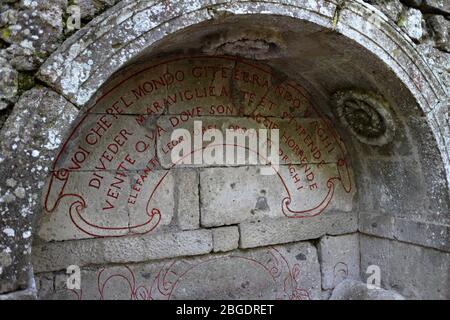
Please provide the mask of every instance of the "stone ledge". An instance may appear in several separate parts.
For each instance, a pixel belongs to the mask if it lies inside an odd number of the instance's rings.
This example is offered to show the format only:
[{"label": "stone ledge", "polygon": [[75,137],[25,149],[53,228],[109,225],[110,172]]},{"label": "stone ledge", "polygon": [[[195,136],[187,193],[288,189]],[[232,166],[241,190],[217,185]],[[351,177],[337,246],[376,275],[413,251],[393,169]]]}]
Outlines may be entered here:
[{"label": "stone ledge", "polygon": [[410,220],[396,218],[387,214],[360,214],[359,225],[358,231],[364,234],[371,235],[409,243],[448,252],[450,252],[450,226]]},{"label": "stone ledge", "polygon": [[72,264],[80,266],[113,263],[129,263],[183,256],[206,254],[212,251],[213,246],[212,237],[212,232],[209,230],[197,230],[190,231],[167,233],[143,236],[134,236],[121,238],[105,239],[93,239],[74,241],[58,242],[38,245],[33,248],[33,264],[35,272],[55,271],[65,269]]},{"label": "stone ledge", "polygon": [[357,216],[356,213],[326,213],[315,217],[299,219],[291,218],[272,219],[262,220],[258,222],[246,222],[239,224],[240,238],[240,248],[251,248],[261,246],[285,243],[319,238],[324,235],[338,235],[356,232],[358,228]]}]

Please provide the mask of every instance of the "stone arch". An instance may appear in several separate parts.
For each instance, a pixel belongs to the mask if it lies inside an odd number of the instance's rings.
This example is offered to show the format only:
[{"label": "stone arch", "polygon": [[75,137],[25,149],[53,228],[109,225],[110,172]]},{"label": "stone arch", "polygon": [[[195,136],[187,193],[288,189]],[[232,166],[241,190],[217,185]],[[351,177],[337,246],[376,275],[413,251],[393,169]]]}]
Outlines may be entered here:
[{"label": "stone arch", "polygon": [[[431,223],[435,217],[431,214],[430,219],[419,223],[409,219],[400,219],[402,224],[396,224],[396,219],[388,215],[365,212],[361,207],[359,230],[368,234],[417,244],[448,252],[448,241],[439,237],[429,240],[415,235],[425,230],[430,233],[448,234],[448,218],[445,213],[448,203],[448,189],[450,173],[448,145],[449,137],[446,127],[448,119],[448,96],[445,88],[436,77],[413,46],[411,41],[376,10],[359,1],[338,3],[334,1],[301,2],[293,4],[287,1],[265,2],[252,2],[238,1],[230,3],[211,3],[207,1],[191,2],[168,8],[166,2],[150,2],[141,3],[121,3],[95,19],[87,26],[74,35],[44,63],[39,72],[40,80],[60,95],[59,101],[49,103],[46,107],[57,109],[63,97],[68,100],[69,120],[73,120],[77,109],[84,111],[87,105],[98,97],[97,93],[115,72],[145,57],[157,57],[158,50],[164,52],[164,41],[170,44],[172,37],[177,41],[177,33],[197,25],[205,25],[210,22],[218,24],[233,17],[274,16],[309,22],[335,34],[344,36],[343,40],[365,49],[387,66],[386,71],[398,79],[398,86],[408,98],[408,102],[415,106],[413,113],[418,115],[421,121],[402,123],[405,127],[417,129],[432,141],[430,149],[423,152],[416,151],[414,161],[431,161],[441,167],[438,172],[421,173],[440,181],[438,193],[429,196],[447,203],[435,211],[444,214],[443,220],[437,224]],[[375,176],[376,168],[369,168],[363,159],[353,159],[356,176]],[[366,146],[361,147],[344,129],[340,128],[350,150],[360,154],[368,152]],[[316,92],[322,106],[330,103],[323,91],[311,85],[310,90]],[[373,198],[367,199],[358,195],[358,206],[369,205],[374,210]],[[375,154],[383,156],[383,152],[402,157],[397,145],[393,150],[385,150]],[[385,165],[393,170],[400,168],[403,173],[408,173],[410,168],[394,166],[390,163]],[[356,178],[358,185],[369,188],[370,181]],[[411,180],[392,180],[388,185],[416,181],[414,176]],[[403,105],[397,112],[402,115],[410,111]],[[406,228],[414,229],[413,235],[400,232]],[[64,137],[64,130],[58,127],[54,129]],[[414,143],[421,144],[420,137],[414,137]],[[389,102],[397,103],[390,92]],[[384,226],[380,232],[374,224]],[[55,154],[51,150],[48,159],[53,158]],[[38,210],[39,206],[35,205],[32,211]],[[102,52],[102,55],[95,55],[94,52]]]}]

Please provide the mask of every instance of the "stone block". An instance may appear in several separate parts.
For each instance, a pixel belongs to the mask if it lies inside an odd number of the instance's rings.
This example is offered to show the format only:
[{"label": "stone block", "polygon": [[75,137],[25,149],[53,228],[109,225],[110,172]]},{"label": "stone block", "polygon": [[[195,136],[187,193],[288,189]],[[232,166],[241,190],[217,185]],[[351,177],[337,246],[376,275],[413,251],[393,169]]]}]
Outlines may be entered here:
[{"label": "stone block", "polygon": [[168,96],[184,97],[182,103],[172,103],[169,107],[169,114],[180,114],[200,105],[201,115],[233,116],[249,115],[255,112],[265,115],[279,117],[286,112],[295,115],[306,115],[305,109],[311,109],[311,103],[305,98],[304,93],[299,90],[292,83],[288,83],[283,76],[274,75],[270,67],[253,62],[243,61],[239,59],[214,57],[207,58],[189,58],[169,63],[167,67],[169,72],[173,74],[177,71],[182,71],[185,75],[184,81],[171,86],[168,91]]},{"label": "stone block", "polygon": [[321,300],[329,300],[331,296],[332,292],[332,290],[322,290],[321,295],[320,301]]},{"label": "stone block", "polygon": [[35,275],[36,289],[37,289],[38,297],[41,300],[46,299],[46,297],[51,297],[54,293],[54,284],[55,278],[53,274],[52,273],[49,273],[45,274]]},{"label": "stone block", "polygon": [[388,1],[382,0],[372,0],[371,3],[372,4],[385,14],[391,19],[395,22],[397,22],[401,14],[405,7],[403,5],[399,0],[386,0]]},{"label": "stone block", "polygon": [[157,235],[146,237],[129,237],[121,239],[112,239],[110,243],[105,247],[105,258],[108,262],[119,263],[123,263],[136,262],[154,259],[159,259],[180,256],[184,256],[204,254],[208,253],[212,251],[212,235],[210,230],[194,230],[172,233],[164,233]]},{"label": "stone block", "polygon": [[[264,116],[260,114],[246,117],[212,116],[200,116],[202,111],[198,107],[185,114],[161,116],[158,120],[156,126],[161,129],[157,139],[157,150],[158,158],[164,168],[169,168],[173,166],[210,167],[216,165],[229,166],[255,164],[264,164],[260,156],[265,160],[268,156],[267,151],[260,148],[258,144],[261,140],[260,129],[279,129],[279,150],[278,154],[280,163],[289,164],[337,163],[340,159],[344,159],[347,155],[346,149],[335,139],[336,134],[329,124],[320,118],[299,118],[287,113],[282,117]],[[172,151],[182,138],[191,153],[183,151],[183,159],[190,162],[179,160],[176,164],[172,157]],[[243,140],[235,140],[227,144],[227,130],[232,130],[241,136]],[[231,148],[236,154],[239,150],[245,153],[239,160],[230,157],[226,157]],[[204,134],[209,129],[214,129],[220,131],[220,137],[210,137]],[[207,160],[206,156],[215,152],[221,156],[212,158],[219,163],[216,163]],[[194,161],[194,157],[198,158],[200,163]],[[203,147],[203,154],[199,149]],[[180,129],[184,132],[174,131]]]},{"label": "stone block", "polygon": [[390,212],[369,212],[363,211],[359,213],[359,231],[363,233],[374,235],[387,238],[393,239],[395,231],[394,230],[395,220],[394,213]]},{"label": "stone block", "polygon": [[81,18],[84,19],[91,19],[96,16],[98,15],[109,7],[115,4],[119,0],[102,0],[98,1],[90,0],[77,0],[76,4],[80,9]]},{"label": "stone block", "polygon": [[17,71],[12,68],[5,60],[0,57],[0,99],[10,99],[14,98],[17,94],[18,88],[18,75]]},{"label": "stone block", "polygon": [[357,234],[350,234],[352,235],[334,236],[326,236],[322,237],[319,243],[319,260],[321,264],[322,284],[322,289],[333,289],[341,282],[347,279],[359,280],[360,274],[359,264],[360,262],[359,239]]},{"label": "stone block", "polygon": [[[264,116],[279,117],[289,115],[305,117],[318,116],[305,91],[294,83],[286,80],[284,76],[274,75],[268,66],[259,64],[230,57],[210,57],[188,57],[181,59],[175,59],[158,63],[154,59],[152,66],[143,70],[140,64],[128,66],[122,73],[120,78],[113,79],[102,91],[110,93],[102,96],[102,101],[98,102],[92,112],[103,113],[113,106],[119,107],[125,102],[124,114],[137,115],[136,119],[149,119],[153,115],[163,113],[167,114],[188,116],[193,110],[202,116],[243,116],[250,115],[255,112]],[[52,81],[59,80],[53,66],[44,65],[40,73],[39,77],[45,81]],[[91,67],[87,61],[80,61],[71,68],[92,72]],[[67,79],[65,88],[72,97],[75,93],[70,85],[79,86],[76,79]],[[97,45],[99,50],[111,46],[103,43]],[[103,57],[99,57],[97,63],[102,63]]]},{"label": "stone block", "polygon": [[[31,2],[21,1],[21,9],[10,13],[11,18],[4,21],[3,31],[0,36],[1,39],[11,45],[8,48],[12,55],[11,63],[17,70],[35,70],[43,63],[50,54],[58,48],[62,40],[64,23],[62,18],[64,13],[64,9],[60,2],[34,2],[33,6]],[[14,9],[19,9],[17,5]]]},{"label": "stone block", "polygon": [[214,252],[224,252],[232,250],[238,248],[239,244],[239,231],[237,226],[226,227],[216,228],[212,229],[213,234],[213,238]]},{"label": "stone block", "polygon": [[[45,241],[58,241],[74,239],[91,238],[92,234],[101,233],[103,227],[124,227],[124,234],[129,233],[129,213],[126,195],[130,194],[130,180],[128,176],[120,172],[115,173],[107,172],[100,172],[102,184],[95,188],[90,187],[90,179],[96,179],[93,172],[70,172],[66,184],[58,184],[59,180],[52,174],[49,180],[48,187],[44,192],[44,211],[39,223],[38,236]],[[94,228],[83,223],[83,219],[99,227]],[[61,193],[74,196],[61,197]],[[77,201],[81,201],[79,208],[77,206]],[[115,182],[116,187],[112,187]]]},{"label": "stone block", "polygon": [[239,224],[240,240],[240,248],[249,248],[268,245],[285,243],[319,238],[326,234],[331,235],[338,235],[356,232],[357,228],[357,216],[353,213],[334,213],[330,212],[315,217],[299,219],[291,218],[271,219],[267,219],[256,222],[246,222]]},{"label": "stone block", "polygon": [[[312,173],[314,182],[308,182],[304,175],[302,166],[280,166],[278,174],[274,175],[261,175],[261,168],[256,166],[233,168],[216,168],[202,169],[200,173],[201,219],[202,226],[208,227],[234,224],[246,221],[256,221],[263,218],[273,218],[289,216],[305,216],[312,215],[320,211],[324,214],[330,210],[351,211],[353,192],[346,192],[338,181],[332,185],[328,184],[329,179],[338,174],[336,167],[332,165],[326,165],[320,166],[312,165],[308,167]],[[286,200],[290,196],[291,202],[287,205]]]},{"label": "stone block", "polygon": [[446,14],[446,15],[450,15],[450,3],[446,0],[423,0],[423,3],[427,8],[440,11]]},{"label": "stone block", "polygon": [[[129,116],[134,121],[136,125],[140,125],[146,128],[152,128],[159,116],[163,114],[167,113],[167,94],[166,77],[168,86],[170,87],[170,82],[174,80],[174,75],[167,75],[167,65],[158,63],[157,59],[151,61],[153,66],[144,68],[140,63],[130,65],[120,71],[120,76],[115,76],[102,84],[102,90],[97,92],[96,96],[100,98],[96,100],[95,104],[90,104],[82,103],[85,107],[84,112],[91,114],[98,114],[124,115]],[[90,67],[85,57],[80,57],[83,61],[72,67],[77,68]],[[111,48],[111,44],[102,43],[100,46],[97,46],[98,50]],[[47,78],[43,69],[39,77]],[[104,57],[101,56],[95,56],[100,60]],[[77,85],[76,80],[71,83]],[[113,40],[118,41],[118,37]]]},{"label": "stone block", "polygon": [[412,40],[418,41],[422,38],[423,34],[422,23],[422,13],[419,9],[409,8],[402,12],[397,23],[407,34]]},{"label": "stone block", "polygon": [[[82,294],[79,290],[75,289],[68,289],[67,282],[69,275],[64,272],[55,272],[53,273],[40,273],[35,276],[38,283],[43,281],[48,282],[49,288],[46,290],[38,289],[38,300],[81,300]],[[81,269],[80,283],[82,289],[86,289],[88,290],[93,287],[97,282],[96,272],[99,269],[86,267]],[[94,297],[94,295],[89,294],[89,296]]]},{"label": "stone block", "polygon": [[200,225],[200,219],[199,188],[199,175],[196,171],[185,168],[187,169],[177,170],[175,174],[175,192],[178,200],[177,203],[177,222],[180,229],[185,230],[198,229]]},{"label": "stone block", "polygon": [[36,290],[34,289],[24,289],[26,290],[21,290],[5,294],[1,294],[0,297],[0,301],[5,300],[3,301],[12,300],[36,300],[37,296],[36,295]]},{"label": "stone block", "polygon": [[401,216],[408,216],[412,218],[421,216],[426,206],[426,202],[423,201],[426,193],[426,189],[418,163],[414,161],[395,161],[371,160],[367,162],[370,176],[372,177],[370,184],[372,192],[373,204],[373,208],[365,208],[366,210],[390,214],[392,211],[396,217]]},{"label": "stone block", "polygon": [[427,20],[428,23],[432,30],[433,35],[432,35],[435,43],[435,47],[443,51],[450,52],[450,22],[444,16],[436,15],[431,15]]},{"label": "stone block", "polygon": [[441,299],[446,300],[450,299],[450,253],[440,251],[423,247],[391,240],[362,235],[360,236],[361,264],[362,276],[369,265],[379,265],[381,272],[381,286],[386,289],[394,290],[403,296],[408,299]]},{"label": "stone block", "polygon": [[[60,273],[55,274],[54,293],[42,298],[49,299],[86,299],[165,300],[192,299],[198,300],[213,299],[219,300],[242,299],[284,299],[288,300],[317,299],[321,298],[320,279],[320,269],[315,248],[312,244],[305,242],[267,248],[261,248],[249,251],[236,250],[223,254],[215,254],[207,256],[134,264],[82,268],[81,281],[81,290],[68,290],[65,285],[67,275]],[[51,274],[43,273],[37,276],[51,278]]]},{"label": "stone block", "polygon": [[240,167],[228,170],[223,168],[217,168],[200,171],[200,178],[201,212],[201,222],[202,226],[217,226],[234,224],[251,219],[257,219],[263,217],[282,217],[281,207],[283,187],[279,184],[273,183],[277,180],[276,176],[265,176],[260,174],[259,168],[255,167]]},{"label": "stone block", "polygon": [[[163,170],[133,172],[127,171],[71,171],[61,178],[57,173],[52,173],[44,193],[44,207],[46,211],[41,218],[38,234],[40,238],[46,241],[57,241],[106,236],[122,236],[130,233],[141,234],[154,230],[159,227],[170,224],[174,215],[175,206],[174,189],[175,182],[171,172]],[[156,211],[156,215],[150,216]]]},{"label": "stone block", "polygon": [[[408,117],[407,121],[410,128],[411,135],[418,146],[417,151],[419,156],[421,168],[425,186],[425,196],[423,200],[425,207],[417,220],[426,221],[431,223],[446,224],[450,224],[450,201],[445,173],[444,164],[433,133],[430,128],[430,124],[426,118],[418,117]],[[445,63],[441,65],[445,68]],[[447,66],[450,68],[450,64]]]},{"label": "stone block", "polygon": [[[30,254],[33,236],[31,232],[37,213],[42,211],[41,200],[41,190],[43,186],[56,151],[65,137],[65,131],[74,119],[79,111],[58,94],[46,88],[35,88],[22,94],[8,118],[1,129],[0,150],[0,217],[1,222],[0,241],[0,254],[7,251],[11,262],[8,266],[3,265],[0,280],[0,293],[26,289],[30,280],[31,271],[30,260]],[[59,108],[53,108],[56,104]]]},{"label": "stone block", "polygon": [[76,240],[64,242],[55,242],[38,245],[33,248],[33,264],[35,272],[39,272],[65,270],[68,266],[73,264],[80,266],[95,264],[139,262],[148,260],[168,258],[172,257],[205,254],[211,252],[213,248],[212,238],[212,234],[210,230],[194,230],[196,231],[171,232],[141,236],[136,236],[108,239],[98,239]]}]

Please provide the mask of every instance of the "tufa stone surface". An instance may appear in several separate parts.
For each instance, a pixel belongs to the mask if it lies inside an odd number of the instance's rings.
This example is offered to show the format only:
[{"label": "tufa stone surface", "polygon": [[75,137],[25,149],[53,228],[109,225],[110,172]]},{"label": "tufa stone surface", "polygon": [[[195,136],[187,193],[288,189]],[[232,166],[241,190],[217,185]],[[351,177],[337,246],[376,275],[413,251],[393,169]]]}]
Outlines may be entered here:
[{"label": "tufa stone surface", "polygon": [[63,29],[63,16],[64,12],[63,3],[56,1],[49,2],[35,1],[24,1],[18,10],[12,9],[5,11],[1,16],[2,25],[1,29],[0,38],[10,45],[6,50],[12,56],[11,64],[19,70],[35,70],[59,45],[62,39]]},{"label": "tufa stone surface", "polygon": [[443,14],[449,15],[450,13],[450,4],[448,1],[444,0],[423,0],[422,3],[428,10],[437,11],[440,13],[445,13]]},{"label": "tufa stone surface", "polygon": [[393,21],[397,22],[400,16],[400,15],[405,8],[399,0],[368,0],[364,2],[368,2],[369,3],[378,9],[382,12]]},{"label": "tufa stone surface", "polygon": [[[440,133],[448,131],[448,108],[444,91],[449,91],[448,17],[450,13],[449,1],[443,0],[388,0],[367,0],[386,14],[392,21],[387,21],[370,7],[358,2],[346,2],[342,11],[337,9],[335,4],[323,1],[298,3],[299,8],[276,1],[269,3],[241,2],[207,5],[202,1],[182,2],[122,2],[103,15],[93,18],[116,1],[96,0],[78,0],[84,22],[95,19],[62,45],[67,6],[73,1],[6,1],[0,3],[0,95],[0,119],[6,118],[22,92],[33,86],[34,72],[55,48],[60,48],[42,67],[38,77],[80,106],[84,105],[110,76],[133,57],[148,48],[150,53],[195,52],[204,42],[200,39],[223,21],[239,30],[239,39],[231,44],[222,44],[227,51],[238,55],[253,48],[270,54],[275,45],[277,61],[268,61],[273,72],[283,67],[291,78],[302,78],[311,84],[315,104],[319,105],[334,91],[356,86],[381,92],[391,100],[404,100],[404,106],[395,109],[409,116],[425,113],[426,117],[411,121],[401,131],[401,151],[397,139],[386,154],[382,150],[350,154],[353,164],[359,160],[370,168],[365,174],[370,184],[359,186],[357,200],[369,196],[372,204],[366,208],[363,203],[352,203],[352,209],[360,211],[360,228],[364,232],[421,245],[417,246],[370,237],[363,247],[368,251],[364,263],[383,263],[383,277],[387,288],[400,292],[409,298],[448,298],[448,203],[448,166],[446,138]],[[0,133],[0,293],[34,286],[25,280],[32,278],[28,262],[34,230],[30,221],[41,210],[40,197],[50,163],[77,111],[54,91],[38,87],[22,95]],[[228,221],[214,217],[219,225],[241,221],[240,230],[248,232],[240,243],[255,246],[312,237],[316,239],[324,234],[355,229],[356,221],[344,218],[328,223],[322,215],[312,221],[320,225],[316,229],[304,219],[268,218],[264,198],[258,198],[255,205],[263,214],[251,224],[246,218],[247,210]],[[235,264],[232,258],[207,270],[194,272],[188,283],[174,291],[173,298],[196,296],[203,297],[234,298],[233,293],[250,298],[255,290],[259,297],[278,297],[253,268]],[[174,204],[159,207],[172,218],[160,224],[171,238],[176,231],[175,219],[181,229],[196,229],[199,225],[199,205],[188,196],[185,202],[178,198],[176,192],[197,197],[193,175],[187,174],[188,184],[168,181],[174,192],[162,188],[161,198]],[[64,291],[65,274],[46,274],[38,286],[51,296],[55,290],[63,296],[78,297],[74,292]],[[126,252],[129,245],[145,252],[152,242],[117,239],[111,250],[124,248],[117,258],[120,263],[135,259],[137,252]],[[251,27],[258,31],[256,40],[245,41],[239,17],[262,12],[278,16],[251,20]],[[300,298],[316,294],[300,289],[317,286],[320,296],[328,297],[329,289],[320,292],[320,273],[318,279],[283,294],[283,298]],[[104,297],[130,297],[126,283],[118,281]],[[139,217],[142,211],[129,210],[123,217],[112,216],[111,222],[126,222]],[[94,267],[82,271],[89,283],[97,283],[98,270]],[[24,298],[34,293],[28,289],[4,295],[0,298]],[[204,23],[201,30],[185,28],[212,18],[217,22],[210,28]],[[101,247],[98,251],[100,261],[113,260],[114,252],[105,253]],[[131,298],[148,298],[148,293],[140,289],[131,292]],[[177,106],[164,110],[172,116],[179,116],[184,110]],[[221,277],[232,279],[237,273],[240,278],[224,289]],[[288,17],[289,38],[283,34],[282,16]],[[236,81],[231,88],[249,90],[253,86]],[[155,123],[152,119],[141,124],[146,135]],[[295,25],[290,17],[303,18],[313,23]],[[276,41],[261,41],[260,35],[277,34]],[[315,256],[313,247],[310,255],[300,252],[297,260]],[[344,41],[348,37],[368,49],[360,52],[353,41]],[[184,28],[188,33],[181,32],[160,42],[163,37]],[[221,85],[228,83],[214,78],[204,82]],[[213,250],[212,239],[199,253]],[[417,45],[405,42],[402,31],[406,33]],[[151,250],[144,258],[165,255]],[[141,115],[146,112],[137,108],[127,115]],[[147,97],[139,107],[148,106],[154,98]],[[124,266],[106,266],[113,274]],[[319,24],[337,32],[320,32]],[[203,279],[216,285],[211,287],[195,281]],[[260,259],[252,251],[245,251],[245,256]],[[287,284],[295,284],[292,278],[280,277]],[[247,73],[252,69],[241,64],[240,70]],[[403,31],[389,27],[398,22]],[[98,287],[85,290],[98,295]],[[224,198],[214,208],[223,209]],[[94,258],[97,249],[87,246]],[[30,84],[22,84],[23,77],[31,79]],[[94,259],[83,252],[80,259]],[[110,107],[114,101],[108,101],[103,107]],[[355,292],[356,297],[371,295]],[[336,33],[344,34],[337,42]],[[237,95],[232,102],[242,102]],[[324,89],[315,93],[314,86]],[[428,20],[423,25],[421,15]],[[249,285],[243,279],[253,279]],[[297,36],[298,29],[306,32]],[[269,92],[267,98],[277,97]],[[77,240],[67,245],[82,243]],[[354,59],[360,53],[362,60]],[[325,44],[334,49],[327,51]],[[314,272],[319,268],[312,263]],[[141,279],[150,275],[144,272]],[[132,187],[128,181],[126,190]]]},{"label": "tufa stone surface", "polygon": [[[0,283],[0,292],[6,292],[27,288],[29,279],[30,257],[34,217],[41,210],[41,190],[48,173],[48,169],[58,148],[65,137],[66,129],[74,119],[78,111],[75,107],[55,92],[45,88],[34,88],[21,96],[12,113],[1,130],[0,151],[0,252],[4,253],[10,263],[2,268]],[[52,107],[59,104],[59,108]]]},{"label": "tufa stone surface", "polygon": [[67,274],[59,273],[41,273],[37,275],[40,299],[87,299],[164,300],[193,299],[198,300],[272,299],[293,300],[320,299],[320,271],[315,247],[309,243],[305,242],[248,251],[235,250],[225,254],[213,254],[208,256],[128,265],[82,268],[81,290],[70,291],[66,287]]},{"label": "tufa stone surface", "polygon": [[391,215],[404,216],[407,212],[410,217],[422,215],[426,205],[423,200],[427,190],[422,179],[421,173],[417,162],[403,161],[385,161],[376,159],[367,161],[369,171],[373,178],[371,180],[371,195],[373,199],[373,210]]},{"label": "tufa stone surface", "polygon": [[204,254],[211,252],[213,248],[212,234],[210,230],[193,230],[195,231],[171,232],[160,233],[141,236],[135,236],[107,239],[98,239],[76,240],[65,242],[56,242],[43,244],[35,246],[33,250],[33,264],[35,272],[54,271],[66,269],[70,265],[74,264],[81,267],[87,265],[95,264],[118,263],[140,262],[148,260],[160,259],[180,256],[184,256]]},{"label": "tufa stone surface", "polygon": [[431,29],[434,42],[437,49],[450,53],[450,21],[444,17],[439,15],[430,16],[427,21]]},{"label": "tufa stone surface", "polygon": [[119,0],[76,0],[73,5],[78,6],[80,10],[81,18],[81,19],[85,20],[89,20],[93,18],[98,15],[106,9],[110,7],[119,2]]},{"label": "tufa stone surface", "polygon": [[198,229],[200,226],[200,219],[199,188],[199,174],[194,170],[184,169],[182,170],[177,170],[175,177],[175,186],[178,200],[177,205],[177,222],[180,229],[187,230]]},{"label": "tufa stone surface", "polygon": [[0,101],[9,101],[17,95],[18,87],[18,72],[14,69],[12,67],[4,58],[0,57]]},{"label": "tufa stone surface", "polygon": [[360,260],[359,239],[358,234],[350,234],[352,235],[334,236],[326,236],[322,237],[319,243],[319,260],[321,264],[322,284],[322,288],[326,290],[335,288],[338,284],[347,279],[359,280],[360,274],[360,270],[359,268]]},{"label": "tufa stone surface", "polygon": [[361,257],[361,271],[367,270],[367,266],[374,265],[379,266],[381,271],[381,286],[387,289],[394,290],[403,296],[408,299],[439,299],[448,300],[450,297],[449,285],[450,281],[450,254],[445,252],[391,240],[362,235],[360,237],[360,250],[365,253]]},{"label": "tufa stone surface", "polygon": [[216,228],[212,229],[213,235],[214,252],[224,252],[232,250],[238,248],[239,244],[239,231],[237,226],[231,226],[227,227]]},{"label": "tufa stone surface", "polygon": [[[432,67],[434,72],[440,77],[443,83],[450,83],[450,54],[439,50],[433,47],[435,45],[429,44],[422,44],[417,47],[425,58],[428,64]],[[448,85],[446,88],[447,94],[450,94],[450,89]]]},{"label": "tufa stone surface", "polygon": [[403,3],[408,6],[414,7],[418,7],[425,1],[421,0],[399,0]]},{"label": "tufa stone surface", "polygon": [[422,15],[421,11],[413,8],[410,8],[403,11],[398,20],[397,23],[408,35],[412,40],[418,41],[422,38],[423,34],[422,25]]},{"label": "tufa stone surface", "polygon": [[15,300],[36,300],[37,296],[37,292],[36,289],[26,289],[24,290],[16,291],[11,293],[5,294],[0,295],[0,301]]}]

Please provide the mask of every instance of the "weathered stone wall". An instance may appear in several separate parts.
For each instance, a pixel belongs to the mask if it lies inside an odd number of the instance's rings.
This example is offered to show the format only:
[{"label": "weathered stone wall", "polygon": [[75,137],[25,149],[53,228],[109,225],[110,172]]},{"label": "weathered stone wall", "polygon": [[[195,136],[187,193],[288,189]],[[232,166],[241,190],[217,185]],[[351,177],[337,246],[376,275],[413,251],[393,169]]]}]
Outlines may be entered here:
[{"label": "weathered stone wall", "polygon": [[[50,199],[40,199],[50,189],[49,181],[67,181],[55,174],[70,161],[71,147],[59,162],[53,162],[61,145],[69,136],[71,127],[83,118],[79,135],[89,129],[107,109],[80,115],[78,109],[87,110],[86,104],[114,71],[141,51],[142,56],[150,56],[143,37],[120,52],[130,41],[126,32],[109,33],[124,21],[123,30],[131,30],[138,39],[150,26],[142,21],[147,2],[122,1],[112,8],[107,18],[99,14],[117,1],[78,1],[84,28],[74,34],[66,27],[71,1],[10,1],[0,3],[0,120],[1,132],[0,175],[4,181],[0,183],[0,291],[7,298],[34,296],[34,273],[40,298],[157,298],[161,299],[191,297],[246,298],[328,299],[333,289],[344,279],[366,280],[366,267],[373,264],[381,266],[383,287],[400,293],[407,298],[449,298],[449,237],[448,166],[441,154],[449,140],[436,140],[436,130],[449,137],[448,101],[424,100],[437,110],[436,123],[431,125],[427,114],[421,112],[405,88],[386,71],[376,73],[384,67],[348,46],[336,44],[334,49],[353,58],[347,65],[339,58],[320,61],[314,68],[327,70],[314,80],[325,84],[326,90],[310,97],[326,116],[335,119],[328,106],[328,96],[338,90],[351,88],[377,91],[387,98],[393,109],[396,132],[392,142],[384,147],[370,146],[353,136],[336,122],[335,127],[352,156],[347,157],[356,188],[348,196],[342,186],[323,215],[304,219],[289,219],[282,215],[280,191],[272,178],[266,180],[256,172],[257,167],[178,168],[169,175],[155,205],[163,215],[156,231],[139,237],[92,239],[98,228],[81,231],[68,221],[72,203],[66,198],[59,203],[58,192],[50,195]],[[367,0],[370,5],[386,14],[386,22],[377,20],[378,12],[365,18],[382,30],[385,23],[401,33],[424,59],[449,95],[450,63],[450,7],[446,0]],[[72,173],[67,188],[80,191],[97,226],[127,226],[123,235],[129,235],[143,216],[124,202],[109,221],[97,215],[108,188],[100,196],[81,188],[91,181],[96,162],[87,161],[85,171]],[[273,70],[297,81],[296,70],[309,71],[310,65],[277,58],[277,51],[267,50],[260,56],[243,52],[239,37],[224,37],[234,45],[225,46],[213,41],[202,47],[203,53],[231,54],[266,61]],[[339,8],[351,7],[356,1],[342,1],[338,7],[333,3],[319,8],[330,30],[348,32],[340,24],[349,13]],[[153,6],[151,21],[159,22],[191,12],[197,3],[178,5],[164,1]],[[83,272],[82,292],[66,290],[64,269],[71,264],[81,265]],[[205,112],[201,119],[223,129],[227,125],[248,125],[248,120],[235,118],[240,115],[208,117]],[[295,50],[276,33],[264,33],[265,43],[254,42],[250,46]],[[145,135],[154,125],[170,125],[170,116],[179,115],[180,111],[170,110],[155,123],[147,123],[138,135]],[[132,123],[137,112],[121,115],[116,135],[122,127],[137,129]],[[174,45],[182,36],[159,47],[160,52],[187,53]],[[165,174],[169,163],[160,148],[156,155],[160,163],[156,174]],[[199,15],[218,20],[227,18],[211,7]],[[163,276],[172,272],[184,275],[169,282],[175,285],[168,288]],[[173,32],[170,26],[152,36],[158,40]],[[91,53],[79,56],[88,40],[94,44]],[[156,144],[166,146],[171,138],[162,135]],[[108,61],[108,53],[119,49],[118,58]],[[140,25],[141,31],[127,27],[127,21]],[[46,200],[55,212],[45,215]],[[148,159],[144,158],[133,170],[137,172]],[[106,70],[92,75],[97,64]],[[203,20],[186,14],[186,21]],[[348,68],[352,65],[362,73],[363,77]],[[333,42],[328,38],[317,36],[320,42]],[[265,115],[282,118],[283,114],[270,113]],[[401,56],[401,47],[390,54]],[[388,79],[385,84],[373,85],[381,79]],[[428,90],[420,82],[418,92]],[[367,59],[367,66],[354,62]],[[34,256],[33,271],[30,262],[31,252]],[[102,152],[107,144],[92,151]],[[295,18],[306,18],[302,11]],[[312,90],[305,80],[306,91]],[[118,169],[115,164],[106,170]],[[307,194],[298,199],[310,199]],[[326,179],[331,173],[324,170]]]}]

